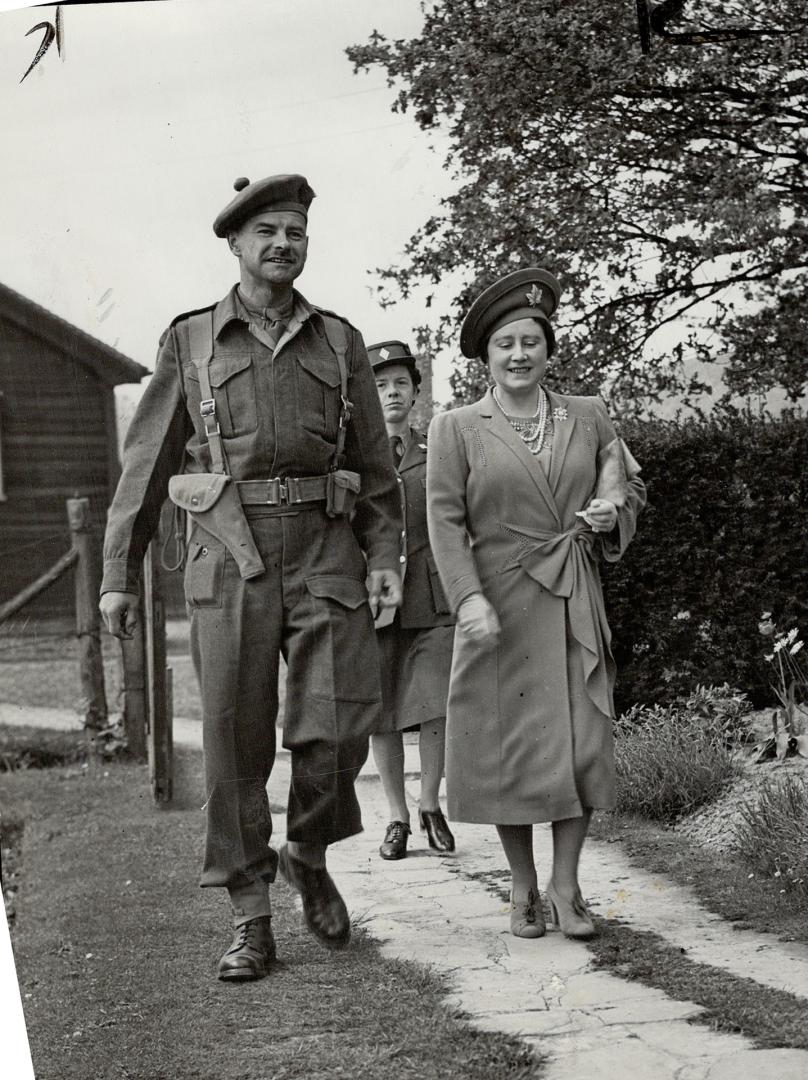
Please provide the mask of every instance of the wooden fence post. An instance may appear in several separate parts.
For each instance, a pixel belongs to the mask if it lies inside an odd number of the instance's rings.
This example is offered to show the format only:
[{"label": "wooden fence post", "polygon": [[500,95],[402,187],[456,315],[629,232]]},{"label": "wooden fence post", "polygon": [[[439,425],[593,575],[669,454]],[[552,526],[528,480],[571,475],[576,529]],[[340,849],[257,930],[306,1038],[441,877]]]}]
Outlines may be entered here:
[{"label": "wooden fence post", "polygon": [[128,752],[135,760],[145,762],[147,758],[147,745],[148,709],[146,684],[145,637],[144,617],[141,610],[141,617],[136,627],[132,638],[128,640],[121,639],[123,678],[123,701],[122,714],[124,731]]},{"label": "wooden fence post", "polygon": [[167,654],[165,608],[161,587],[160,534],[159,529],[143,562],[143,610],[149,727],[148,732],[148,754],[150,778],[154,800],[159,803],[171,802],[173,794],[173,739],[172,692],[170,672],[167,668]]},{"label": "wooden fence post", "polygon": [[73,548],[77,554],[75,569],[76,630],[79,645],[79,661],[82,692],[85,711],[84,725],[85,729],[98,730],[107,724],[108,712],[104,681],[104,671],[100,637],[101,622],[98,602],[101,580],[100,561],[97,557],[89,514],[89,498],[72,498],[67,500],[67,514]]}]

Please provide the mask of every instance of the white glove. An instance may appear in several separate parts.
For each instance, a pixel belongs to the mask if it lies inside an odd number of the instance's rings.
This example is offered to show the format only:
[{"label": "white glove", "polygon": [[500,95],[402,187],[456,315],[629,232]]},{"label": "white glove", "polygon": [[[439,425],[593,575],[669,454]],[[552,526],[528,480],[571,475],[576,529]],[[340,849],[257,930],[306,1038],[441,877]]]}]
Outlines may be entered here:
[{"label": "white glove", "polygon": [[493,607],[482,593],[475,593],[463,600],[457,611],[457,623],[460,630],[472,640],[491,648],[495,647],[498,642],[500,634],[500,625],[498,617]]},{"label": "white glove", "polygon": [[618,512],[614,503],[605,499],[593,499],[585,510],[576,512],[576,516],[581,517],[596,532],[610,532],[617,523]]}]

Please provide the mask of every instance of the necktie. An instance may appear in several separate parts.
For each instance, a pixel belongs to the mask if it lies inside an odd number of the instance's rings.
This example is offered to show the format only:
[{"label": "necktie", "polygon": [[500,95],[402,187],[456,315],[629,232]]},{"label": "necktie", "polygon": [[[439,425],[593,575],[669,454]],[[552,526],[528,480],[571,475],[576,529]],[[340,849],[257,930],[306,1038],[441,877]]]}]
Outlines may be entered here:
[{"label": "necktie", "polygon": [[402,438],[396,435],[397,436],[390,436],[389,439],[390,446],[394,462],[397,466],[400,462],[404,454],[404,446]]}]

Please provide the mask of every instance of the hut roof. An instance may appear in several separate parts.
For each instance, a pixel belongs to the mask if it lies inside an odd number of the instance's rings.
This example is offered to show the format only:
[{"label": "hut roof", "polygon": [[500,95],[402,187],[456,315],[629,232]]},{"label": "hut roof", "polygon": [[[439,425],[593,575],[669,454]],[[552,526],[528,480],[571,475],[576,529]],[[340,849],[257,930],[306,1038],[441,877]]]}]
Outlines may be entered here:
[{"label": "hut roof", "polygon": [[148,369],[134,361],[19,293],[0,283],[0,318],[4,318],[27,330],[33,336],[45,340],[82,364],[92,369],[98,378],[109,385],[140,382],[142,378],[150,373]]}]

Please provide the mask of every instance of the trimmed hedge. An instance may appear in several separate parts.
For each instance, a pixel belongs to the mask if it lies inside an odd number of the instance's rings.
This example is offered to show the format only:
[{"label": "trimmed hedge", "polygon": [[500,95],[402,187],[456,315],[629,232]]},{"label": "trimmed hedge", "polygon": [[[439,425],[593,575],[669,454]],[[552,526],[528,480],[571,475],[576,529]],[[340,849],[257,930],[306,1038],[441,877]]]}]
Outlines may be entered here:
[{"label": "trimmed hedge", "polygon": [[619,712],[634,703],[667,703],[698,685],[727,683],[744,690],[758,707],[773,702],[770,667],[763,658],[768,642],[757,631],[762,611],[770,611],[779,630],[798,626],[803,636],[808,627],[808,418],[759,419],[731,413],[715,420],[624,422],[620,431],[642,467],[650,501],[640,520],[638,533],[621,564],[603,567],[604,587],[618,673],[616,704]]}]

